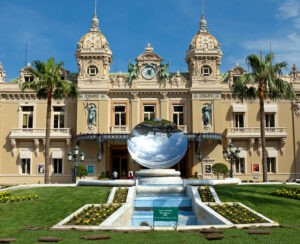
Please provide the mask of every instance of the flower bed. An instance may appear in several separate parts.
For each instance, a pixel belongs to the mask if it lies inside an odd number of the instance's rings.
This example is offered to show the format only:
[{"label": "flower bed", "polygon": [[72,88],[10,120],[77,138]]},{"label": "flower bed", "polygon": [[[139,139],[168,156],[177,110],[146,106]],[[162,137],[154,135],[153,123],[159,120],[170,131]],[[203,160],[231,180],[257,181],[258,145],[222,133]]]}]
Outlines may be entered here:
[{"label": "flower bed", "polygon": [[98,207],[96,207],[93,205],[86,208],[78,214],[76,214],[64,225],[99,225],[104,221],[118,209],[119,209],[121,205],[115,205],[109,204],[111,205],[102,205]]},{"label": "flower bed", "polygon": [[10,203],[17,202],[21,202],[29,200],[38,199],[38,195],[34,194],[36,195],[19,196],[15,196],[11,195],[11,192],[3,191],[5,192],[0,192],[0,204]]},{"label": "flower bed", "polygon": [[198,191],[201,198],[201,201],[204,202],[215,202],[215,200],[211,192],[209,187],[206,185],[204,189],[200,187],[198,187]]},{"label": "flower bed", "polygon": [[113,201],[113,203],[125,203],[126,201],[127,196],[128,192],[128,188],[126,187],[124,188],[118,188],[115,193]]},{"label": "flower bed", "polygon": [[225,204],[219,204],[215,205],[207,205],[210,207],[215,211],[228,220],[234,224],[243,224],[262,223],[268,223],[268,221],[249,210],[243,207],[238,204],[231,204],[233,205]]},{"label": "flower bed", "polygon": [[287,190],[286,188],[282,188],[282,189],[275,190],[272,194],[273,195],[281,197],[296,199],[300,200],[300,188],[296,189],[291,189]]}]

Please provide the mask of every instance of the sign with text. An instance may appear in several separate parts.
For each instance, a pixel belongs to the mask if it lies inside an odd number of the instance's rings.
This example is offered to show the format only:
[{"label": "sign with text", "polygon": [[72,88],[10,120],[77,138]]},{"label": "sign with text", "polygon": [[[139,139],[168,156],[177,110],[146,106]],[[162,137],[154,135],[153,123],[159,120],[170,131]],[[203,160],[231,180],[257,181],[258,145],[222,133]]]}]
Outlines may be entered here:
[{"label": "sign with text", "polygon": [[153,220],[156,221],[178,221],[178,207],[153,207]]}]

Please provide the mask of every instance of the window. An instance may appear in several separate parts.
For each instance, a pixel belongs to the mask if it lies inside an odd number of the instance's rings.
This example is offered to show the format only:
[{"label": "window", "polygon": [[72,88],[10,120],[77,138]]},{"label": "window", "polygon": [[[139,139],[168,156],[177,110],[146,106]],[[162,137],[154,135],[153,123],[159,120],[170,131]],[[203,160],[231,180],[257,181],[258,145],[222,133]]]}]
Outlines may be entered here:
[{"label": "window", "polygon": [[24,78],[25,82],[30,82],[34,81],[34,76],[30,75],[25,75]]},{"label": "window", "polygon": [[258,163],[253,163],[252,166],[252,172],[255,173],[259,173],[260,171],[260,164]]},{"label": "window", "polygon": [[212,172],[212,165],[205,165],[205,174],[211,174]]},{"label": "window", "polygon": [[65,112],[64,114],[65,108],[66,107],[60,106],[57,106],[53,107],[53,128],[65,128],[64,120]]},{"label": "window", "polygon": [[237,82],[240,77],[239,75],[233,75],[233,84],[234,82],[235,84],[236,80]]},{"label": "window", "polygon": [[60,75],[60,79],[63,80],[65,80],[65,76],[64,75]]},{"label": "window", "polygon": [[270,173],[276,173],[276,158],[272,157],[273,158],[267,158],[267,172]]},{"label": "window", "polygon": [[92,165],[88,165],[88,174],[93,175],[94,173],[94,166]]},{"label": "window", "polygon": [[244,126],[244,114],[242,113],[236,113],[234,114],[234,118],[235,122],[234,120],[235,126],[237,128],[243,128]]},{"label": "window", "polygon": [[22,128],[33,128],[33,106],[23,106],[22,109]]},{"label": "window", "polygon": [[202,66],[201,70],[201,74],[204,76],[209,76],[212,72],[212,70],[210,66],[204,65],[206,66]]},{"label": "window", "polygon": [[265,116],[265,126],[269,128],[275,127],[275,114],[273,113],[266,113]]},{"label": "window", "polygon": [[53,173],[56,174],[62,174],[62,168],[63,164],[62,163],[62,159],[53,159]]},{"label": "window", "polygon": [[124,105],[115,105],[114,109],[115,115],[115,125],[117,126],[122,125],[126,125],[126,106]]},{"label": "window", "polygon": [[245,159],[243,158],[239,158],[238,160],[237,158],[235,165],[235,169],[236,173],[245,173]]},{"label": "window", "polygon": [[29,159],[22,159],[21,165],[22,173],[23,174],[30,174],[31,170],[31,160]]},{"label": "window", "polygon": [[43,174],[44,172],[44,165],[39,164],[38,166],[37,164],[37,174]]},{"label": "window", "polygon": [[155,105],[144,105],[144,121],[147,120],[153,120],[155,117]]},{"label": "window", "polygon": [[88,74],[91,76],[96,76],[98,73],[98,68],[97,67],[93,65],[94,66],[89,66],[88,69]]},{"label": "window", "polygon": [[184,105],[173,105],[173,123],[175,123],[177,125],[184,125]]}]

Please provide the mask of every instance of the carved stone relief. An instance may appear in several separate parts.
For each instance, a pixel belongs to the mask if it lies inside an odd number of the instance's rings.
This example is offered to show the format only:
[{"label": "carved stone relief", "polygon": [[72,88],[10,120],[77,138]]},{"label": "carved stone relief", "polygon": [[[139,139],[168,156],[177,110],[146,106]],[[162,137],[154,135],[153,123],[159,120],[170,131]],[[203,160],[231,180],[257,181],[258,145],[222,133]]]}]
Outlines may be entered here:
[{"label": "carved stone relief", "polygon": [[113,83],[113,88],[126,88],[127,86],[127,78],[123,73],[119,72],[116,76],[113,76],[111,80]]},{"label": "carved stone relief", "polygon": [[185,87],[187,83],[187,79],[185,77],[181,75],[179,71],[177,71],[176,75],[174,75],[171,79],[171,86],[174,87]]}]

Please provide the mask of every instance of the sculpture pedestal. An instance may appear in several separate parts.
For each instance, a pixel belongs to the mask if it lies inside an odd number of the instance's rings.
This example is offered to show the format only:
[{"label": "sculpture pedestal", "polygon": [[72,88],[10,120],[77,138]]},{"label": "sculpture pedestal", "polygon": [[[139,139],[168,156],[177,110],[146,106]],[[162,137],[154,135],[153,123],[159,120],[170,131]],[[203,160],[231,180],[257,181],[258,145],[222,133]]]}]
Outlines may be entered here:
[{"label": "sculpture pedestal", "polygon": [[181,173],[179,171],[175,171],[175,169],[143,169],[135,173],[136,177],[137,185],[183,185],[183,181],[180,176]]}]

